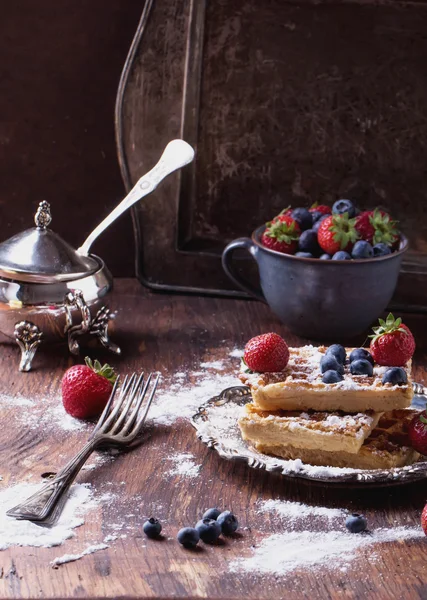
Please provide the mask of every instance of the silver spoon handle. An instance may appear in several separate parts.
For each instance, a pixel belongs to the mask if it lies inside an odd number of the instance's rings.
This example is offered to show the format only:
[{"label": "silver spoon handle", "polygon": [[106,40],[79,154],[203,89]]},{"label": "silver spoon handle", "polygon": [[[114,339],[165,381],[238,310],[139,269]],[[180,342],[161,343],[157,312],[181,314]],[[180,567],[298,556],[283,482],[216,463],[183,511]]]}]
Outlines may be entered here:
[{"label": "silver spoon handle", "polygon": [[176,139],[168,143],[159,161],[148,173],[141,177],[129,193],[122,201],[93,231],[87,238],[77,252],[81,255],[87,256],[91,246],[97,237],[114,221],[125,211],[138,201],[155,190],[158,185],[167,175],[191,162],[194,157],[194,150],[189,144],[182,140]]}]

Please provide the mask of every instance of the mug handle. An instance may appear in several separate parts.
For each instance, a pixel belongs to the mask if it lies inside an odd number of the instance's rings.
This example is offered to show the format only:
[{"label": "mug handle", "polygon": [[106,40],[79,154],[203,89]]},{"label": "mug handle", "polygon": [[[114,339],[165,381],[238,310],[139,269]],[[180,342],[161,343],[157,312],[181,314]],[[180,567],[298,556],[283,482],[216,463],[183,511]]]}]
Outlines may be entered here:
[{"label": "mug handle", "polygon": [[225,248],[222,255],[222,265],[224,270],[228,276],[234,283],[247,292],[256,299],[262,302],[266,303],[266,300],[262,292],[261,288],[255,288],[252,284],[241,277],[237,272],[233,264],[233,260],[232,259],[234,251],[239,248],[242,248],[248,251],[256,261],[257,248],[250,238],[242,237],[230,242]]}]

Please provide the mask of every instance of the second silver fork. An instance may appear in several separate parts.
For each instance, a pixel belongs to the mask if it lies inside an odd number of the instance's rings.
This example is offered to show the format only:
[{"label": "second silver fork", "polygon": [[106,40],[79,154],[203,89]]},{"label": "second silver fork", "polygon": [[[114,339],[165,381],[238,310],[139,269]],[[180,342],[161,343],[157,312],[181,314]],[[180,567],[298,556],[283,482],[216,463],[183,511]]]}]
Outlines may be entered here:
[{"label": "second silver fork", "polygon": [[[144,382],[144,373],[138,376],[134,373],[129,378],[127,375],[118,393],[117,403],[113,405],[118,388],[119,378],[117,378],[107,404],[98,422],[87,443],[65,467],[51,480],[37,492],[22,503],[7,511],[7,515],[19,519],[31,520],[41,525],[52,525],[57,520],[65,502],[68,490],[86,461],[95,449],[108,446],[128,447],[135,441],[143,426],[157,387],[159,376],[153,377],[151,373]],[[149,392],[149,388],[152,378],[153,382]],[[146,401],[143,407],[144,398]]]}]

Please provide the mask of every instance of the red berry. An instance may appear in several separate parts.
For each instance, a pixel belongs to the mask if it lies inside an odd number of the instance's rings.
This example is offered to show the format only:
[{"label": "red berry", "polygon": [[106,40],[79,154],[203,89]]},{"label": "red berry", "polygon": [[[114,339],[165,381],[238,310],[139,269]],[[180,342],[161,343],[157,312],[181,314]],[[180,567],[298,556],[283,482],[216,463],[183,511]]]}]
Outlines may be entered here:
[{"label": "red berry", "polygon": [[409,425],[408,432],[409,437],[412,447],[419,453],[423,455],[427,455],[427,411],[423,411],[416,415],[414,417]]},{"label": "red berry", "polygon": [[426,536],[427,534],[427,504],[422,511],[421,520],[421,526]]},{"label": "red berry", "polygon": [[389,246],[394,246],[399,239],[398,229],[396,228],[397,222],[391,219],[389,214],[376,208],[374,211],[367,211],[360,213],[356,219],[355,227],[360,239],[362,239],[374,245],[380,243],[384,243]]},{"label": "red berry", "polygon": [[355,229],[355,218],[349,219],[347,213],[343,214],[334,214],[324,219],[318,229],[318,243],[325,252],[331,255],[335,254],[338,250],[350,250],[357,238],[357,233]]},{"label": "red berry", "polygon": [[360,239],[368,242],[372,244],[375,231],[373,226],[370,221],[370,218],[372,214],[372,211],[366,211],[361,213],[356,217],[356,221],[355,228],[358,233]]},{"label": "red berry", "polygon": [[386,321],[379,319],[380,326],[373,328],[374,335],[369,336],[372,338],[370,346],[370,352],[376,363],[380,365],[402,367],[411,359],[415,351],[415,341],[411,332],[407,326],[403,324],[400,318],[396,319],[390,312]]},{"label": "red berry", "polygon": [[300,234],[300,228],[297,222],[289,216],[285,215],[279,215],[273,222],[268,225],[262,236],[261,241],[264,246],[268,248],[282,253],[293,254],[297,248]]},{"label": "red berry", "polygon": [[65,372],[62,381],[62,399],[65,410],[72,416],[77,418],[84,419],[97,416],[101,413],[108,401],[116,376],[113,369],[107,365],[102,366],[97,359],[93,364],[89,358],[85,358],[86,365],[77,365],[70,368]]},{"label": "red berry", "polygon": [[282,371],[288,363],[289,359],[289,350],[285,341],[277,333],[269,333],[257,336],[248,341],[245,347],[244,356],[244,360],[249,369],[256,372],[275,372]]},{"label": "red berry", "polygon": [[329,206],[325,205],[318,205],[314,204],[309,210],[309,212],[315,212],[315,211],[319,212],[323,214],[331,214],[331,209]]}]

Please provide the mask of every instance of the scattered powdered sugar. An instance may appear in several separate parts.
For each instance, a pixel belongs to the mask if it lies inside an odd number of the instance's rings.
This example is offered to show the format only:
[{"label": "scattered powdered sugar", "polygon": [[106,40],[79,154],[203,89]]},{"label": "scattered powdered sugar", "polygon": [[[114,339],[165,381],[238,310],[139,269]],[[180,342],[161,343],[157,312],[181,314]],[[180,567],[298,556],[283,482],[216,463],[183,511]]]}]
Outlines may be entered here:
[{"label": "scattered powdered sugar", "polygon": [[296,502],[269,499],[271,500],[261,501],[258,503],[257,510],[258,513],[271,513],[273,512],[283,519],[290,522],[306,518],[319,517],[325,518],[329,520],[337,518],[344,518],[347,512],[341,509],[318,506],[312,506]]},{"label": "scattered powdered sugar", "polygon": [[177,475],[186,477],[191,478],[198,477],[201,466],[196,464],[194,461],[194,455],[187,453],[181,453],[168,458],[168,460],[174,462],[174,467],[166,474],[173,476]]},{"label": "scattered powdered sugar", "polygon": [[8,405],[13,406],[26,406],[31,407],[35,405],[33,401],[22,396],[13,396],[4,394],[0,394],[0,404]]},{"label": "scattered powdered sugar", "polygon": [[236,348],[234,349],[227,355],[233,358],[242,358],[244,355],[244,350]]},{"label": "scattered powdered sugar", "polygon": [[101,550],[103,550],[109,547],[106,543],[100,543],[98,544],[92,545],[87,548],[79,554],[65,554],[62,556],[54,559],[51,564],[54,566],[56,566],[70,562],[76,561],[82,558],[87,555],[92,554]]},{"label": "scattered powdered sugar", "polygon": [[221,371],[225,369],[226,367],[223,361],[221,360],[215,360],[217,361],[202,362],[199,366],[203,369],[213,369]]},{"label": "scattered powdered sugar", "polygon": [[[421,538],[425,537],[423,532],[420,528],[410,527],[396,527],[391,529],[377,529],[371,534],[354,534],[334,530],[326,532],[312,531],[289,531],[274,534],[266,538],[254,550],[252,556],[237,559],[231,562],[229,567],[231,572],[245,572],[250,573],[284,575],[298,569],[319,567],[326,568],[332,568],[343,567],[357,557],[358,551],[370,546],[381,543]],[[370,560],[372,560],[372,553],[370,553]]]},{"label": "scattered powdered sugar", "polygon": [[55,525],[51,527],[42,527],[25,520],[17,520],[6,515],[6,511],[22,502],[41,488],[43,484],[20,483],[0,491],[0,551],[12,546],[24,546],[49,547],[61,545],[66,540],[75,536],[74,529],[84,524],[83,515],[98,504],[93,500],[93,493],[88,485],[76,484],[71,488],[69,496],[60,517]]}]

